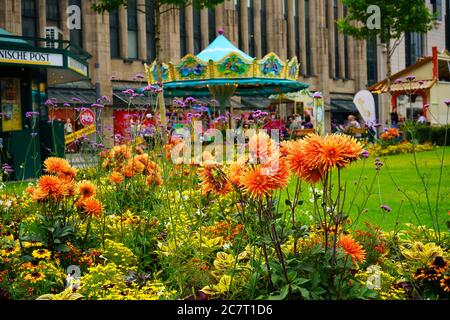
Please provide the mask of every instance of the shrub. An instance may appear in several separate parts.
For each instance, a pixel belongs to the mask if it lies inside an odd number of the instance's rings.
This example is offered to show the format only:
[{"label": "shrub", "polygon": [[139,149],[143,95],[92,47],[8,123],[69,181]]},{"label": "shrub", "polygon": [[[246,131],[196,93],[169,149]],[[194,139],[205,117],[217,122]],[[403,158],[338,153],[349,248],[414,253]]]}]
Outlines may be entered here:
[{"label": "shrub", "polygon": [[447,127],[447,145],[450,141],[450,126],[435,126],[417,125],[414,131],[414,136],[413,138],[410,131],[406,129],[406,140],[416,139],[418,143],[422,144],[426,142],[430,142],[436,145],[443,146],[445,141],[445,132]]}]

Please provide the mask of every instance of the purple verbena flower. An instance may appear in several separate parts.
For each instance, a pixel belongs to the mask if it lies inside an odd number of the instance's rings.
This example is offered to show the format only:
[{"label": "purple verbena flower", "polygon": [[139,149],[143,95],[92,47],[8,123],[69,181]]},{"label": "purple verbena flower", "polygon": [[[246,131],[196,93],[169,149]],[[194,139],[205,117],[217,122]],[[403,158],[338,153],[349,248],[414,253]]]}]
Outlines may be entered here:
[{"label": "purple verbena flower", "polygon": [[7,174],[11,174],[14,170],[12,168],[8,163],[4,163],[2,166],[2,171]]},{"label": "purple verbena flower", "polygon": [[367,150],[363,150],[363,152],[361,154],[363,158],[368,158],[369,156],[369,151]]},{"label": "purple verbena flower", "polygon": [[380,205],[380,207],[383,211],[387,212],[391,212],[393,210],[387,205]]},{"label": "purple verbena flower", "polygon": [[129,95],[133,95],[135,93],[133,89],[129,88],[130,89],[123,90],[122,93]]},{"label": "purple verbena flower", "polygon": [[322,93],[320,92],[316,92],[313,94],[313,98],[315,98],[319,99],[323,97]]}]

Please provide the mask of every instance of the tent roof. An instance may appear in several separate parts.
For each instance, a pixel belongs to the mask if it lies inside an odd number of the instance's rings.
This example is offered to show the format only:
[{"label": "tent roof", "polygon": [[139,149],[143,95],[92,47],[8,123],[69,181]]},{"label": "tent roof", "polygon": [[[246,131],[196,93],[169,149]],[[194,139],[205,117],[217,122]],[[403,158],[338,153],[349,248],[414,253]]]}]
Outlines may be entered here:
[{"label": "tent roof", "polygon": [[210,43],[210,45],[198,54],[197,58],[206,62],[210,60],[216,62],[222,59],[229,54],[233,52],[238,54],[242,57],[250,61],[254,60],[252,57],[240,50],[236,47],[223,35],[219,35],[214,41]]}]

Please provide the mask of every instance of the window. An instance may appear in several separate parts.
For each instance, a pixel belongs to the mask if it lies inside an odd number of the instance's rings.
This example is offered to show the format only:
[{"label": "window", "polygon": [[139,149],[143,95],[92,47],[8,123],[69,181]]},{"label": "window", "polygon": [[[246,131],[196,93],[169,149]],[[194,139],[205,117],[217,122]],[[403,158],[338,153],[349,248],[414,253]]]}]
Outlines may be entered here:
[{"label": "window", "polygon": [[[37,0],[22,0],[22,35],[28,37],[38,37],[39,32],[38,31],[38,25],[37,4]],[[32,42],[35,46],[37,44]]]},{"label": "window", "polygon": [[337,0],[333,0],[334,20],[335,20],[334,27],[334,50],[335,68],[335,72],[334,77],[339,79],[340,75],[341,67],[340,63],[339,44],[340,46],[339,39],[339,31],[337,23],[338,18],[339,20],[338,13],[338,2]]},{"label": "window", "polygon": [[294,0],[294,34],[295,50],[295,54],[300,61],[301,56],[300,47],[300,40],[301,42],[300,35],[299,15],[299,0]]},{"label": "window", "polygon": [[243,38],[241,33],[242,29],[241,16],[242,18],[241,7],[241,0],[235,0],[235,8],[237,16],[238,35],[238,48],[240,49],[244,49],[243,44]]},{"label": "window", "polygon": [[[83,47],[83,39],[82,28],[80,29],[71,29],[70,32],[70,41],[71,45],[74,45],[81,48]],[[75,5],[81,8],[81,0],[70,0],[69,3],[69,5]],[[81,14],[81,9],[80,12]],[[82,15],[81,18],[82,20]]]},{"label": "window", "polygon": [[267,24],[266,5],[266,0],[261,0],[260,22],[261,40],[261,55],[263,56],[268,53],[267,50]]},{"label": "window", "polygon": [[154,41],[155,37],[155,31],[154,26],[155,14],[154,9],[153,0],[146,0],[146,9],[145,7],[146,15],[146,31],[147,53],[147,61],[153,61],[156,57],[156,49]]},{"label": "window", "polygon": [[311,75],[312,73],[312,59],[311,55],[312,53],[311,46],[310,31],[311,33],[310,22],[310,1],[308,0],[304,0],[305,22],[305,38],[306,60],[306,66],[305,74],[307,75]]},{"label": "window", "polygon": [[446,47],[450,52],[450,0],[446,0],[446,14],[445,16],[446,20],[445,24],[446,42]]},{"label": "window", "polygon": [[137,0],[128,0],[127,5],[128,3],[127,10],[128,33],[128,58],[133,59],[138,59],[138,47],[137,24]]},{"label": "window", "polygon": [[249,50],[248,54],[252,57],[255,57],[255,45],[254,28],[254,24],[253,5],[253,1],[255,0],[247,0],[248,20],[248,34]]},{"label": "window", "polygon": [[202,48],[202,39],[201,34],[202,36],[201,21],[201,10],[196,8],[193,8],[193,31],[194,47],[194,51],[196,54],[200,52]]},{"label": "window", "polygon": [[120,56],[120,38],[119,17],[118,10],[116,9],[111,11],[110,11],[109,15],[110,25],[110,50],[111,58],[119,58]]},{"label": "window", "polygon": [[367,80],[369,85],[376,83],[378,79],[377,66],[378,63],[377,58],[377,38],[374,36],[367,40],[367,72],[368,78]]},{"label": "window", "polygon": [[406,59],[406,67],[415,64],[418,58],[423,56],[422,43],[422,35],[418,33],[410,32],[405,34],[405,45],[406,53],[405,51]]},{"label": "window", "polygon": [[[344,34],[344,64],[344,79],[350,79],[350,72],[349,63],[350,61],[349,56],[349,52],[348,41],[349,43],[348,35],[346,34]],[[344,5],[343,10],[344,11],[343,14],[345,18],[347,15],[347,9],[346,5]]]},{"label": "window", "polygon": [[180,29],[180,51],[181,57],[185,56],[187,53],[187,46],[186,37],[187,39],[186,32],[186,24],[185,26],[186,21],[186,17],[185,8],[183,7],[181,8],[180,9],[179,25]]},{"label": "window", "polygon": [[440,21],[442,20],[442,0],[431,0],[432,7],[433,11],[433,13],[437,15],[436,19]]},{"label": "window", "polygon": [[209,42],[212,42],[216,37],[216,26],[215,13],[215,9],[211,8],[209,9],[208,10],[208,19],[209,37]]},{"label": "window", "polygon": [[46,16],[47,20],[51,22],[51,24],[55,26],[60,27],[60,1],[58,0],[46,0]]},{"label": "window", "polygon": [[284,0],[283,13],[284,18],[286,26],[286,36],[287,42],[286,40],[287,48],[287,57],[290,58],[292,58],[289,56],[292,49],[291,46],[290,38],[291,32],[289,22],[289,18],[288,14],[289,8],[289,2],[292,0]]}]

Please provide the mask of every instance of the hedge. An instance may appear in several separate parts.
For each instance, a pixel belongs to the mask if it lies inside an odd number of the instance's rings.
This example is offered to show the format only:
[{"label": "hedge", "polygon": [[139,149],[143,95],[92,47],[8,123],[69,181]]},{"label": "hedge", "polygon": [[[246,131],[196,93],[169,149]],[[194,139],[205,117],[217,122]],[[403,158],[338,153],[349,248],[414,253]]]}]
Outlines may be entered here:
[{"label": "hedge", "polygon": [[[443,146],[445,141],[445,131],[447,126],[447,145],[450,145],[450,125],[446,126],[435,126],[419,125],[415,127],[414,138],[418,143],[422,144],[427,142],[431,142],[431,143],[436,145]],[[411,140],[411,131],[405,130],[407,140]]]}]

